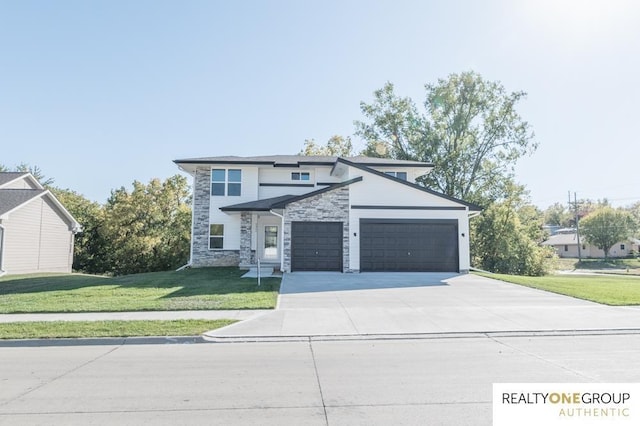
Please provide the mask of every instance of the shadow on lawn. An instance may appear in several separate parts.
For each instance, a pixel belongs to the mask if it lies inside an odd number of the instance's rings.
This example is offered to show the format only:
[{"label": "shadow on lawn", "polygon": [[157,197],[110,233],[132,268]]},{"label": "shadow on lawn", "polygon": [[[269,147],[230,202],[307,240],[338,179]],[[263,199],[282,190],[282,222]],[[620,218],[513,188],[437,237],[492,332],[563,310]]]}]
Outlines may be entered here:
[{"label": "shadow on lawn", "polygon": [[146,289],[177,289],[161,298],[168,298],[235,293],[248,293],[278,290],[280,281],[276,278],[262,279],[262,285],[258,287],[255,280],[240,278],[244,272],[234,267],[206,268],[188,269],[178,272],[174,271],[154,272],[112,277],[77,274],[56,274],[32,276],[3,277],[0,281],[0,296],[12,294],[35,293],[72,290],[103,286],[113,286],[119,288]]}]

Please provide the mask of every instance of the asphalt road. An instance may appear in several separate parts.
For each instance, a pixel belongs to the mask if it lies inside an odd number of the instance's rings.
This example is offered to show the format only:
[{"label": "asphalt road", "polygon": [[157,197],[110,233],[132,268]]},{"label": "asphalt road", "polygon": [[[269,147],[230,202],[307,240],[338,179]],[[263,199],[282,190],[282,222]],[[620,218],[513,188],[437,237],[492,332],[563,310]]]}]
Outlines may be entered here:
[{"label": "asphalt road", "polygon": [[326,341],[314,339],[298,342],[165,344],[158,345],[118,344],[27,347],[0,347],[0,425],[62,424],[67,425],[143,425],[386,425],[390,424],[425,425],[491,425],[491,383],[499,382],[640,382],[640,334],[611,335],[537,336],[514,336],[486,335],[411,339]]}]

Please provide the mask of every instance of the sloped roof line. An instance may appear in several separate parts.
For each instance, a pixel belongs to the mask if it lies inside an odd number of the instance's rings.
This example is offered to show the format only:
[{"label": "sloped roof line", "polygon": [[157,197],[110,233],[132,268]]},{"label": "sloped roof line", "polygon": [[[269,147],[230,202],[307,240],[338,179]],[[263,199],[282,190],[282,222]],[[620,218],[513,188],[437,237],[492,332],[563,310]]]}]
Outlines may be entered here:
[{"label": "sloped roof line", "polygon": [[337,163],[339,162],[376,175],[413,188],[436,196],[442,198],[461,204],[468,207],[470,211],[475,211],[479,212],[483,210],[480,206],[443,194],[420,185],[403,180],[376,170],[350,161],[343,158],[338,158]]},{"label": "sloped roof line", "polygon": [[269,211],[273,209],[277,209],[284,208],[288,204],[328,192],[363,180],[363,177],[357,177],[346,181],[330,185],[324,188],[301,195],[288,195],[259,200],[243,203],[222,207],[219,209],[222,211]]},{"label": "sloped roof line", "polygon": [[[279,166],[293,166],[318,164],[323,165],[333,165],[341,157],[335,156],[314,156],[292,155],[269,155],[267,156],[254,156],[250,157],[230,156],[207,157],[178,159],[173,162],[177,164],[207,164],[211,163],[216,164],[259,164]],[[351,161],[363,165],[382,167],[386,166],[393,167],[413,167],[432,168],[434,165],[430,163],[408,160],[400,160],[362,156],[357,156],[353,157],[344,157]]]}]

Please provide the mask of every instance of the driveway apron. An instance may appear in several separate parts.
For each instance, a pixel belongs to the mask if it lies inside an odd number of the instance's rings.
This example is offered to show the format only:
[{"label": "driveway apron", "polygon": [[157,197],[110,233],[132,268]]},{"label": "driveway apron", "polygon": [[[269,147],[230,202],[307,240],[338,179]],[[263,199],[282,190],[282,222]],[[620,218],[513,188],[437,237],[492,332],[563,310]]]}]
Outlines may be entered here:
[{"label": "driveway apron", "polygon": [[263,337],[350,336],[456,333],[587,331],[603,330],[640,330],[640,309],[636,307],[612,307],[491,279],[470,274],[434,273],[370,273],[348,274],[325,272],[297,272],[284,275],[277,309],[240,323],[210,332],[205,335],[214,339]]}]

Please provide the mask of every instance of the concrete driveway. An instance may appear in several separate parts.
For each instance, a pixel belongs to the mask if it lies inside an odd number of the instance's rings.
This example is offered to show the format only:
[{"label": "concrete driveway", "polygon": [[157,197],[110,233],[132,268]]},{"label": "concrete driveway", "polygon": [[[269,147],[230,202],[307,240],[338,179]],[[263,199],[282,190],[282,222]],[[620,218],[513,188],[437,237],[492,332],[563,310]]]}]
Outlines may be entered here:
[{"label": "concrete driveway", "polygon": [[234,338],[239,339],[320,336],[356,336],[418,334],[539,332],[613,330],[640,329],[640,307],[612,307],[507,283],[470,274],[466,275],[439,273],[370,273],[350,274],[315,272],[284,274],[278,310],[208,333],[207,337],[219,340]]}]

